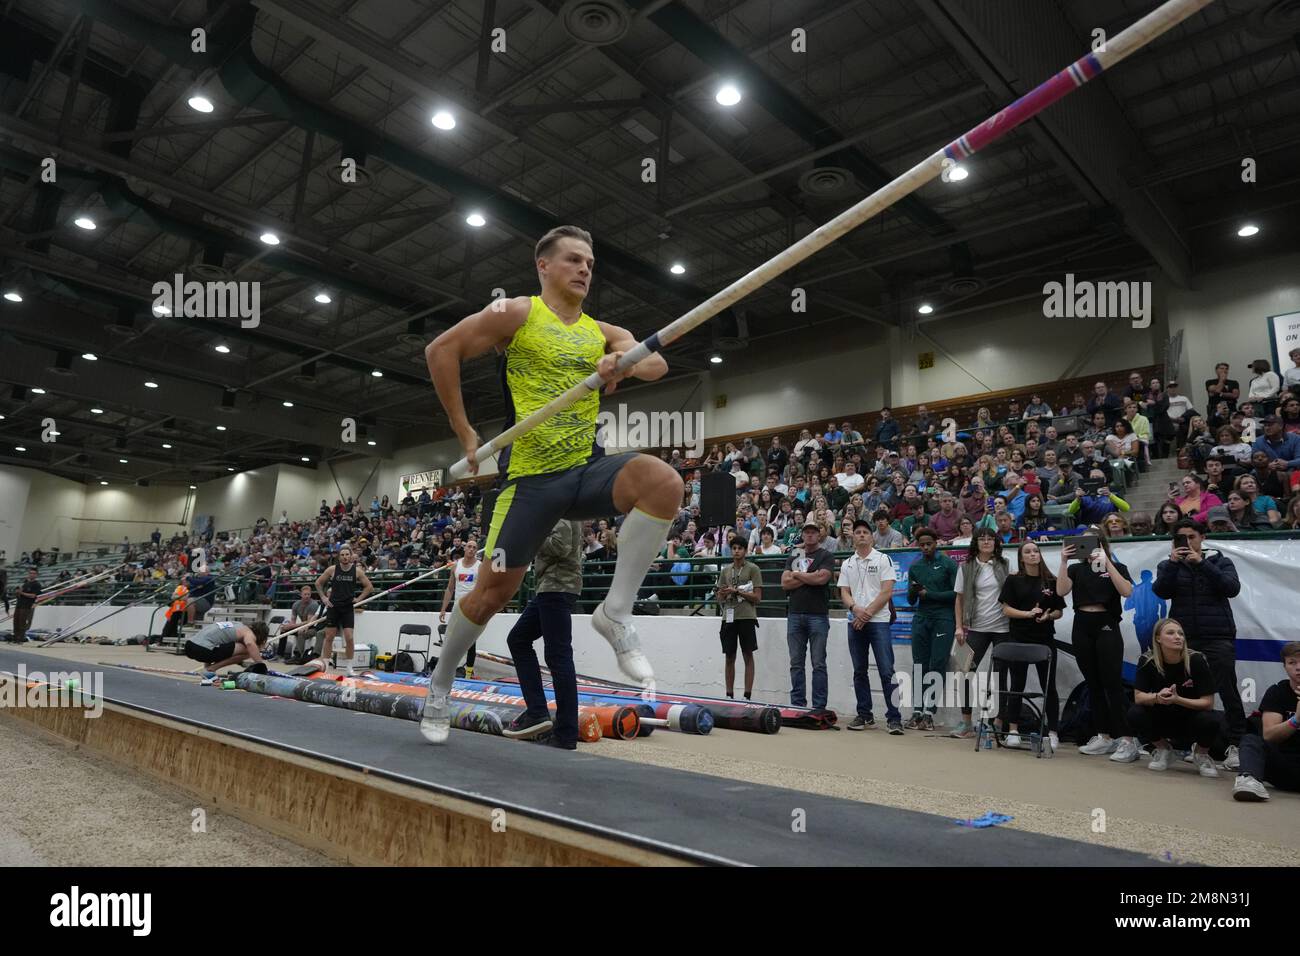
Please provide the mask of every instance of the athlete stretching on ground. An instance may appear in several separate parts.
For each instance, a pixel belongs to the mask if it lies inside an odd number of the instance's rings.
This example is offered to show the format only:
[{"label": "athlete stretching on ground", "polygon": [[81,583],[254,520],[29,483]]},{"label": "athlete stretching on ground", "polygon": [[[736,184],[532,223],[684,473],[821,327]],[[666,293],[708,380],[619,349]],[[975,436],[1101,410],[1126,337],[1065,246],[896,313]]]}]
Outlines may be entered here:
[{"label": "athlete stretching on ground", "polygon": [[[593,393],[523,436],[502,452],[499,465],[507,480],[491,516],[481,571],[473,591],[456,602],[428,693],[420,732],[433,743],[445,743],[450,727],[447,701],[457,665],[489,621],[517,590],[538,548],[559,519],[597,519],[617,511],[627,515],[618,534],[618,557],[610,591],[592,616],[592,627],[612,644],[622,672],[649,689],[654,677],[631,622],[633,602],[652,561],[657,557],[684,493],[682,479],[667,463],[649,455],[633,453],[607,456],[596,443],[599,394]],[[426,346],[427,363],[436,391],[474,473],[479,438],[467,420],[460,387],[460,364],[494,350],[502,356],[508,428],[597,371],[610,394],[622,377],[657,380],[667,372],[667,361],[656,353],[622,374],[615,364],[637,342],[628,330],[596,321],[581,311],[592,277],[594,261],[590,234],[572,225],[548,231],[534,249],[541,295],[500,300],[461,321]]]}]

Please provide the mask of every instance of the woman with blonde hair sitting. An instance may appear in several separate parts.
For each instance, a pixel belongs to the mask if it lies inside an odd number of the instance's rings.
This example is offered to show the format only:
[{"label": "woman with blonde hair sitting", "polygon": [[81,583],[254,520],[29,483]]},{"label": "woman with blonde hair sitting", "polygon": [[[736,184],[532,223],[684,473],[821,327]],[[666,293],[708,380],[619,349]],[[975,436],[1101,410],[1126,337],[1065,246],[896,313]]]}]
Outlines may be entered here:
[{"label": "woman with blonde hair sitting", "polygon": [[1193,748],[1193,762],[1202,777],[1218,777],[1219,773],[1208,749],[1221,732],[1221,721],[1213,709],[1215,682],[1208,662],[1204,655],[1189,648],[1182,625],[1174,619],[1162,619],[1154,628],[1152,646],[1139,663],[1135,681],[1134,705],[1128,711],[1128,724],[1141,742],[1156,747],[1147,769],[1163,772],[1169,768],[1175,746]]}]

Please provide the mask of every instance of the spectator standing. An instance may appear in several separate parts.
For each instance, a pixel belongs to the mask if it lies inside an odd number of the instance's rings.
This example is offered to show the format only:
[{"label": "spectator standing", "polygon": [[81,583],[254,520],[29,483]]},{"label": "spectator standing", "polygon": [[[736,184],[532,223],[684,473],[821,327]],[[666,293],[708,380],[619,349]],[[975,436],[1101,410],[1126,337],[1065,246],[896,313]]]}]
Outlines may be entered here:
[{"label": "spectator standing", "polygon": [[857,712],[847,729],[862,731],[875,724],[869,672],[870,655],[874,653],[885,700],[887,727],[891,735],[903,734],[901,715],[895,700],[892,637],[890,628],[892,595],[897,572],[892,560],[887,554],[874,549],[870,523],[860,519],[853,526],[854,553],[842,563],[837,584],[841,599],[847,610],[846,625],[849,649],[853,665],[853,678]]},{"label": "spectator standing", "polygon": [[[1056,580],[1042,559],[1038,546],[1032,542],[1023,542],[1018,549],[1018,570],[1005,579],[999,597],[1003,612],[1009,620],[1009,638],[1017,643],[1042,645],[1050,649],[1050,659],[1035,665],[1038,681],[1045,695],[1044,708],[1048,726],[1048,742],[1053,752],[1058,748],[1059,703],[1056,685],[1057,652],[1054,635],[1054,622],[1062,616],[1064,601],[1057,592]],[[1008,698],[1017,712],[1004,713],[1003,717],[1009,726],[1009,736],[1004,739],[1004,745],[1011,748],[1019,747],[1021,742],[1018,733],[1018,697]],[[1018,662],[1010,667],[1010,688],[1013,694],[1024,692],[1029,665]]]},{"label": "spectator standing", "polygon": [[1289,355],[1292,366],[1284,372],[1282,379],[1283,389],[1300,398],[1300,346],[1290,350]]},{"label": "spectator standing", "polygon": [[1212,711],[1215,687],[1211,669],[1204,655],[1189,648],[1182,626],[1177,620],[1164,619],[1155,626],[1151,647],[1139,664],[1135,680],[1134,704],[1128,711],[1128,722],[1141,742],[1154,745],[1155,751],[1147,768],[1157,772],[1167,770],[1175,747],[1193,746],[1193,761],[1201,776],[1214,778],[1220,776],[1208,751],[1220,733],[1220,721]]},{"label": "spectator standing", "polygon": [[875,429],[873,437],[876,443],[891,449],[895,448],[900,432],[897,422],[893,420],[890,407],[883,407],[880,412],[881,418]]},{"label": "spectator standing", "polygon": [[27,643],[26,633],[33,623],[35,602],[42,591],[38,578],[38,573],[36,567],[29,567],[24,581],[19,583],[16,593],[11,641],[20,644]]},{"label": "spectator standing", "polygon": [[752,698],[755,670],[753,655],[757,648],[758,617],[756,607],[762,598],[762,574],[757,565],[747,559],[747,544],[739,535],[731,538],[732,562],[721,570],[717,583],[716,594],[722,613],[720,636],[725,661],[724,670],[726,697],[733,698],[737,646],[740,650],[745,664],[744,696],[747,700]]},{"label": "spectator standing", "polygon": [[1254,376],[1250,381],[1248,388],[1248,399],[1258,405],[1262,405],[1265,411],[1271,410],[1281,390],[1281,381],[1278,375],[1271,370],[1270,363],[1264,359],[1257,359],[1251,366]]},{"label": "spectator standing", "polygon": [[1297,716],[1298,695],[1300,691],[1300,641],[1291,641],[1283,645],[1281,655],[1286,677],[1266,690],[1260,705],[1260,732],[1243,735],[1240,749],[1239,772],[1233,786],[1233,798],[1239,801],[1266,801],[1271,797],[1263,785],[1265,781],[1282,790],[1300,791],[1300,726],[1300,720]]},{"label": "spectator standing", "polygon": [[935,417],[930,414],[925,404],[919,404],[917,410],[917,416],[913,423],[913,433],[921,435],[933,435],[936,431],[940,422]]},{"label": "spectator standing", "polygon": [[[967,560],[960,568],[955,584],[955,617],[954,638],[959,645],[970,647],[972,654],[970,672],[978,672],[979,664],[989,648],[1007,637],[1009,626],[1001,607],[999,596],[1009,574],[1008,564],[1002,553],[1002,544],[995,531],[982,528],[977,530],[967,552]],[[970,688],[968,683],[963,682],[962,720],[953,736],[968,738],[974,736]],[[999,686],[1005,686],[1005,673],[999,668]]]},{"label": "spectator standing", "polygon": [[1215,377],[1206,381],[1207,408],[1211,408],[1221,401],[1227,403],[1229,412],[1235,411],[1240,395],[1240,383],[1228,377],[1230,368],[1228,363],[1220,362],[1215,367]]},{"label": "spectator standing", "polygon": [[1139,757],[1138,741],[1129,732],[1123,682],[1123,640],[1120,630],[1122,611],[1121,598],[1128,598],[1134,590],[1127,566],[1113,561],[1107,539],[1101,529],[1095,529],[1100,546],[1087,556],[1077,556],[1074,545],[1063,544],[1057,579],[1057,593],[1063,598],[1073,593],[1074,614],[1072,640],[1077,663],[1087,683],[1094,734],[1079,749],[1080,753],[1090,755],[1110,754],[1115,762],[1132,762]]},{"label": "spectator standing", "polygon": [[1085,406],[1087,414],[1090,416],[1099,411],[1104,413],[1106,425],[1111,425],[1120,414],[1122,407],[1119,397],[1111,393],[1104,382],[1098,381],[1093,388],[1093,394]]},{"label": "spectator standing", "polygon": [[1224,765],[1229,771],[1238,769],[1240,741],[1246,730],[1246,722],[1237,682],[1235,649],[1236,627],[1229,600],[1240,593],[1241,586],[1233,561],[1218,551],[1203,551],[1205,528],[1200,522],[1184,519],[1175,524],[1170,557],[1158,564],[1153,593],[1169,601],[1169,616],[1182,624],[1190,649],[1204,653],[1213,676],[1214,686],[1223,703],[1229,747]]},{"label": "spectator standing", "polygon": [[784,474],[790,458],[789,453],[780,442],[779,436],[773,435],[770,444],[765,456],[765,460],[768,470],[775,469],[779,479]]},{"label": "spectator standing", "polygon": [[[923,527],[916,536],[922,555],[908,568],[908,601],[916,608],[911,625],[911,640],[914,680],[913,713],[907,725],[909,729],[934,731],[934,718],[943,686],[955,628],[956,581],[959,569],[956,561],[937,550],[938,540],[934,531]],[[925,691],[927,684],[940,690],[927,701]]]},{"label": "spectator standing", "polygon": [[826,587],[834,569],[834,557],[819,547],[820,527],[814,522],[806,522],[802,528],[803,547],[791,555],[782,574],[781,585],[787,596],[787,641],[790,664],[792,706],[803,707],[807,704],[805,672],[805,660],[810,654],[812,666],[812,708],[819,710],[827,708],[828,682],[825,660],[829,625],[829,604]]}]

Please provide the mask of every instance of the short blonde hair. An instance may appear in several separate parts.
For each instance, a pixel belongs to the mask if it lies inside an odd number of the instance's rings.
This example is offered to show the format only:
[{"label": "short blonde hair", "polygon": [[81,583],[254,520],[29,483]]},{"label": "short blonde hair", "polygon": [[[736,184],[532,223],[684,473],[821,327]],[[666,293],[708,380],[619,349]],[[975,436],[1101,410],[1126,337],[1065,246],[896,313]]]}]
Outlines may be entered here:
[{"label": "short blonde hair", "polygon": [[581,240],[594,249],[594,245],[591,234],[587,231],[577,226],[571,225],[561,225],[550,230],[536,243],[534,260],[546,257],[556,243],[562,238],[568,237]]}]

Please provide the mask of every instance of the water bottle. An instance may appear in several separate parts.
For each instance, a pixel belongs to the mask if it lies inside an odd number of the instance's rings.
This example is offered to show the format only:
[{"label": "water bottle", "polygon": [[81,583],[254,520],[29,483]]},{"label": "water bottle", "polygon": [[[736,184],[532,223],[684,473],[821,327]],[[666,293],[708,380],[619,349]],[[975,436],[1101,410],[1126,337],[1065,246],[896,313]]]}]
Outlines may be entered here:
[{"label": "water bottle", "polygon": [[987,732],[984,737],[984,749],[990,751],[993,749],[993,736],[991,732]]}]

